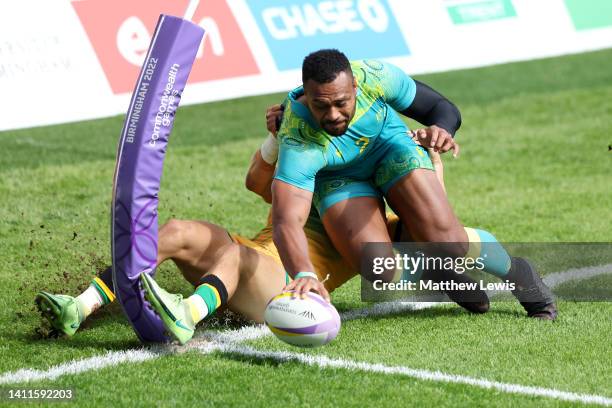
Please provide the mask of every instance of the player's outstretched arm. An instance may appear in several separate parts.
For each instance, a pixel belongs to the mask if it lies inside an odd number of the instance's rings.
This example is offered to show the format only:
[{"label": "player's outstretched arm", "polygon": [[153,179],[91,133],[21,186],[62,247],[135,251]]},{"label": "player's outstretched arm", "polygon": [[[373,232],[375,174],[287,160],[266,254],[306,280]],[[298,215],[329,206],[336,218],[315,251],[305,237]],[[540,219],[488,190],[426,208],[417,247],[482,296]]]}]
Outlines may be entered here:
[{"label": "player's outstretched arm", "polygon": [[303,229],[309,214],[312,200],[312,192],[297,187],[277,179],[272,186],[273,203],[272,207],[273,239],[286,271],[295,280],[285,289],[295,289],[298,294],[306,293],[311,290],[316,290],[323,297],[329,301],[329,295],[322,284],[317,280],[313,265],[309,256],[307,239]]}]

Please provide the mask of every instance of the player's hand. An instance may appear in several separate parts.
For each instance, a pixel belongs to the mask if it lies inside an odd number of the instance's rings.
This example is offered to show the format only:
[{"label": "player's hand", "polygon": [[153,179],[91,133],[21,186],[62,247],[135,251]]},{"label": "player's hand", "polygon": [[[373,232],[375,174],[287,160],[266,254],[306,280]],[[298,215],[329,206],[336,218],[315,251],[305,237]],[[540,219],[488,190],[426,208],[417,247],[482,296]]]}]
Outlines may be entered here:
[{"label": "player's hand", "polygon": [[295,291],[295,296],[304,297],[304,295],[310,291],[316,292],[328,302],[330,302],[330,296],[323,283],[316,279],[311,277],[304,277],[291,281],[282,291]]},{"label": "player's hand", "polygon": [[459,153],[459,146],[448,132],[444,129],[434,125],[424,128],[415,130],[413,133],[415,137],[423,147],[432,149],[437,153],[445,153],[451,150],[453,151],[453,156],[457,157]]},{"label": "player's hand", "polygon": [[281,104],[277,104],[271,106],[266,109],[266,126],[268,131],[275,136],[280,127],[280,124],[282,120],[284,109]]}]

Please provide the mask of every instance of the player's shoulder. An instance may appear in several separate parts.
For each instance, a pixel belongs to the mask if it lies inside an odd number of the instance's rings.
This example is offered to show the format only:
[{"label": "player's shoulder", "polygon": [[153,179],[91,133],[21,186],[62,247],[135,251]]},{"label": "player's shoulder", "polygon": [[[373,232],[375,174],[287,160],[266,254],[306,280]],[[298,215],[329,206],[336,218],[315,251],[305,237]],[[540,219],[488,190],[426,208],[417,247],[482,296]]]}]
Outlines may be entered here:
[{"label": "player's shoulder", "polygon": [[302,87],[298,87],[288,93],[287,97],[284,102],[284,108],[283,119],[278,133],[278,137],[282,145],[288,147],[302,149],[311,148],[315,148],[319,149],[324,143],[324,132],[317,126],[309,112],[307,107],[302,103],[302,99],[304,92]]},{"label": "player's shoulder", "polygon": [[371,59],[359,60],[351,61],[351,67],[354,75],[357,79],[359,83],[374,86],[384,81],[385,72],[388,64],[379,60]]},{"label": "player's shoulder", "polygon": [[305,112],[302,112],[302,106],[298,101],[298,96],[296,92],[299,89],[297,88],[288,93],[283,103],[283,115],[279,132],[279,137],[286,135],[298,135],[300,129],[304,128],[305,122]]}]

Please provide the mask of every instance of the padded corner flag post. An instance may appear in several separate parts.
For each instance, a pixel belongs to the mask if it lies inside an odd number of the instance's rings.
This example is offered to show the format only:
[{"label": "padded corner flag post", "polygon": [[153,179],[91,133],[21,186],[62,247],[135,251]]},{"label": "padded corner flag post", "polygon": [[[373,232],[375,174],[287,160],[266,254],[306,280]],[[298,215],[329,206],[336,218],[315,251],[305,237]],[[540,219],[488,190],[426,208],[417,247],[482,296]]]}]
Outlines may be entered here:
[{"label": "padded corner flag post", "polygon": [[111,211],[111,242],[113,283],[117,298],[141,342],[164,342],[169,340],[164,334],[164,327],[161,320],[145,302],[138,278],[141,273],[154,274],[156,269],[158,230],[157,208],[159,187],[163,168],[163,162],[176,111],[199,47],[204,35],[204,29],[190,21],[198,2],[191,0],[184,19],[162,14],[159,19],[150,45],[133,93],[119,142],[115,170]]}]

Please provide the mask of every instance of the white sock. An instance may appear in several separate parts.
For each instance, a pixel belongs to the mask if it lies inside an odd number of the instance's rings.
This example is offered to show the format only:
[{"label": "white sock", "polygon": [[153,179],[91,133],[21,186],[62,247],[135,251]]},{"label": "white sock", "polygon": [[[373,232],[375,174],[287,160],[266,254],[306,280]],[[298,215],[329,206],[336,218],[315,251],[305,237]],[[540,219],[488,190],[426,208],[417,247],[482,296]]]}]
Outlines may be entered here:
[{"label": "white sock", "polygon": [[95,286],[92,283],[83,293],[79,295],[76,299],[81,307],[81,311],[83,315],[83,318],[85,318],[91,314],[103,305],[104,301],[102,297]]},{"label": "white sock", "polygon": [[192,294],[189,298],[185,299],[192,319],[194,324],[195,325],[205,318],[208,314],[208,308],[202,297],[196,294]]}]

